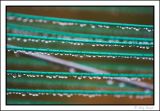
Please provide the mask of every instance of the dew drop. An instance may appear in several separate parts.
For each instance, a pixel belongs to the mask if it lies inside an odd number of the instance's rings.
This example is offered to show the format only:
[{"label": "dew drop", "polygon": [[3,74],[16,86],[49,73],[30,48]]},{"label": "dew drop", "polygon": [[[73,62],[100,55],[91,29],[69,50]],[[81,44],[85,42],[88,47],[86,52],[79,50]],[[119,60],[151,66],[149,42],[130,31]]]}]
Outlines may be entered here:
[{"label": "dew drop", "polygon": [[78,77],[78,80],[81,80],[82,78],[83,77]]},{"label": "dew drop", "polygon": [[122,96],[120,95],[115,95],[116,98],[120,98]]},{"label": "dew drop", "polygon": [[132,99],[134,97],[131,95],[130,94],[129,99]]},{"label": "dew drop", "polygon": [[92,80],[94,78],[92,77],[87,77]]},{"label": "dew drop", "polygon": [[13,39],[11,38],[7,38],[8,41],[11,41]]},{"label": "dew drop", "polygon": [[66,94],[68,95],[65,95],[69,98],[73,95]]},{"label": "dew drop", "polygon": [[125,83],[119,83],[119,87],[121,88],[125,87]]},{"label": "dew drop", "polygon": [[108,85],[112,85],[114,83],[113,80],[108,80],[107,83]]},{"label": "dew drop", "polygon": [[94,24],[93,26],[92,24],[91,28],[95,28]]},{"label": "dew drop", "polygon": [[26,96],[26,94],[22,94],[22,96]]},{"label": "dew drop", "polygon": [[27,39],[23,39],[23,42],[27,42]]},{"label": "dew drop", "polygon": [[61,93],[57,94],[58,96],[63,97],[63,94],[59,94]]}]

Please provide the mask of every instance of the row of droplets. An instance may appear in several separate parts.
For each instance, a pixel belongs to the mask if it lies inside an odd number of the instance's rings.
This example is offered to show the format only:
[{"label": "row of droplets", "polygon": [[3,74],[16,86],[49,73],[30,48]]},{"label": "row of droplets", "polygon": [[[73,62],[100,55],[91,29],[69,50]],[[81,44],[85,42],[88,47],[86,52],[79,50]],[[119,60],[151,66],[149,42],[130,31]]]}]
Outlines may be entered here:
[{"label": "row of droplets", "polygon": [[55,33],[51,34],[39,32],[32,32],[20,30],[14,29],[7,29],[7,31],[11,31],[9,32],[18,34],[27,35],[34,35],[38,36],[53,37],[65,39],[78,40],[85,40],[83,41],[87,40],[85,41],[90,40],[94,41],[93,40],[100,42],[117,42],[128,43],[133,44],[131,43],[146,44],[146,45],[149,44],[153,45],[153,41],[148,42],[146,41],[136,41],[122,40],[115,40],[117,39],[113,40],[115,39],[100,38],[80,38],[75,36],[75,37],[61,35],[53,34]]},{"label": "row of droplets", "polygon": [[[88,55],[82,54],[84,55],[74,54],[69,54],[57,53],[39,52],[26,51],[16,50],[18,51],[13,51],[15,55],[16,54],[20,53],[29,54],[34,54],[32,55],[37,54],[48,55],[63,56],[69,56],[81,58],[114,58],[112,59],[119,58],[130,59],[145,60],[151,60],[151,61],[155,60],[151,57],[143,57],[129,56],[107,56],[93,55]],[[6,50],[9,52],[11,52],[11,50]]]},{"label": "row of droplets", "polygon": [[7,16],[7,20],[14,20],[18,22],[21,22],[28,23],[26,22],[31,23],[35,22],[38,23],[43,23],[47,24],[45,23],[49,24],[51,23],[55,25],[66,26],[73,26],[86,27],[90,27],[94,29],[95,28],[104,28],[108,29],[114,27],[115,27],[122,30],[130,30],[139,31],[144,30],[148,32],[153,32],[153,28],[141,28],[126,26],[114,26],[100,25],[86,24],[82,24],[70,22],[62,22],[54,21],[50,21],[39,19],[32,19],[17,17],[11,16]]},{"label": "row of droplets", "polygon": [[117,95],[119,94],[115,95],[111,95],[103,94],[104,95],[100,94],[74,94],[60,93],[28,93],[14,92],[7,92],[7,95],[16,95],[14,94],[19,95],[20,95],[24,97],[27,96],[32,96],[36,97],[41,96],[50,96],[48,95],[52,96],[67,97],[69,98],[73,96],[80,96],[92,98],[96,97],[107,96],[112,96],[116,98],[127,97],[130,99],[136,98],[137,99],[141,99],[150,98],[152,97],[147,95],[142,96],[138,95],[134,96],[135,95]]},{"label": "row of droplets", "polygon": [[[79,46],[84,46],[84,44],[91,45],[89,46],[96,47],[123,47],[121,48],[126,47],[134,47],[144,49],[149,49],[153,47],[152,44],[153,43],[147,42],[139,42],[137,43],[140,44],[136,46],[136,45],[133,44],[138,42],[134,42],[130,41],[129,43],[132,45],[118,45],[115,43],[120,41],[116,40],[109,40],[106,42],[114,43],[116,44],[97,44],[83,43],[70,42],[60,41],[62,42],[58,41],[59,42],[63,44],[69,44]],[[57,41],[51,40],[47,40],[33,39],[27,39],[14,37],[10,38],[11,37],[7,37],[7,40],[10,41],[14,40],[19,41],[25,42],[23,43],[30,42],[39,43],[39,42],[48,44],[49,43],[54,43]],[[151,46],[139,46],[141,44],[147,44],[145,45],[151,44]],[[125,43],[128,41],[124,41],[121,43]]]},{"label": "row of droplets", "polygon": [[[110,85],[114,83],[113,82],[112,80],[116,79],[124,79],[130,81],[130,80],[137,81],[142,81],[147,78],[137,78],[133,77],[135,78],[121,77],[108,77],[94,76],[66,76],[62,75],[64,76],[60,75],[43,75],[39,74],[38,76],[38,74],[34,75],[30,74],[17,74],[7,73],[8,76],[10,76],[15,79],[18,78],[24,77],[33,78],[40,78],[55,79],[67,79],[71,78],[81,80],[86,79],[95,80],[99,80],[103,79],[107,80],[111,80],[112,81],[109,81],[106,83]],[[150,79],[152,78],[148,78],[146,79]]]}]

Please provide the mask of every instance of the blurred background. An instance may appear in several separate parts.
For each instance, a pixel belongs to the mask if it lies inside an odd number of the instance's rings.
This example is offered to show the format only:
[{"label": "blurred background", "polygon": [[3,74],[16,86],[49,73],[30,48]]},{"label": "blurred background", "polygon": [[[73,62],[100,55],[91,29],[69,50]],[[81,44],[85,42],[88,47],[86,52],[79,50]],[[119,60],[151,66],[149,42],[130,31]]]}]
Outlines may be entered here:
[{"label": "blurred background", "polygon": [[[136,24],[153,25],[154,22],[153,7],[7,7],[7,12],[12,12],[26,14],[45,16],[52,17],[56,17],[74,19],[88,20],[95,21],[112,22],[127,23]],[[11,76],[7,76],[7,88],[44,89],[72,89],[95,90],[110,90],[117,91],[115,90],[126,91],[143,91],[144,89],[127,84],[111,80],[102,80],[104,79],[96,80],[84,79],[80,80],[72,78],[64,79],[31,78],[24,77],[18,78],[12,78]],[[40,96],[32,97],[34,96],[28,96],[14,95],[7,95],[7,104],[153,104],[153,97],[146,98],[130,97],[126,96],[122,97],[111,96],[100,96],[91,98],[75,95],[71,97],[64,97],[48,95]],[[66,60],[75,62],[84,65],[96,68],[105,71],[112,73],[121,73],[138,74],[142,73],[147,74],[154,74],[153,65],[154,61],[132,59],[116,58],[91,58],[83,57],[85,58],[66,56],[55,56],[57,57]],[[141,31],[127,30],[117,29],[111,28],[107,29],[83,27],[71,26],[59,26],[61,25],[47,23],[45,24],[33,22],[32,23],[26,22],[21,22],[13,20],[7,20],[7,24],[15,24],[28,26],[32,26],[36,27],[50,30],[54,30],[64,32],[80,33],[87,34],[107,35],[116,36],[124,36],[142,38],[153,38],[153,32]],[[21,70],[40,71],[63,72],[84,72],[79,70],[65,66],[60,65],[51,63],[41,60],[30,57],[23,54],[15,54],[12,52],[7,52],[7,70]],[[153,53],[153,48],[147,49],[143,49],[135,47],[94,47],[90,45],[81,45],[63,44],[59,42],[45,44],[40,42],[20,42],[16,40],[7,41],[7,43],[12,45],[28,47],[57,49],[87,51],[115,52],[142,53]],[[147,82],[145,83],[153,84],[153,79],[141,79],[140,81]],[[19,33],[16,31],[7,29],[7,33]],[[33,33],[26,32],[24,33],[30,34],[37,35]],[[50,36],[49,34],[46,36]]]}]

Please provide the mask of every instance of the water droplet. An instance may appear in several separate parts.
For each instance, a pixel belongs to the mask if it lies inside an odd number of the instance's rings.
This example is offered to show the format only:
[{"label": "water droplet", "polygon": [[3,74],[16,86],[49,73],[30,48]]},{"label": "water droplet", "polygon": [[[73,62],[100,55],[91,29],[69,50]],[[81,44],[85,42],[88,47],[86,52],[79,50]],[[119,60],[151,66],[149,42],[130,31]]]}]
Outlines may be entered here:
[{"label": "water droplet", "polygon": [[65,95],[69,98],[73,96],[70,94]]},{"label": "water droplet", "polygon": [[95,26],[93,25],[91,25],[91,28],[95,28]]},{"label": "water droplet", "polygon": [[128,95],[129,99],[130,99],[134,98],[133,97],[131,94],[129,97]]},{"label": "water droplet", "polygon": [[80,27],[85,27],[87,25],[85,24],[80,24]]},{"label": "water droplet", "polygon": [[58,96],[63,97],[63,94],[59,94],[61,93],[57,94]]},{"label": "water droplet", "polygon": [[108,85],[112,85],[114,83],[113,80],[108,80],[107,83]]},{"label": "water droplet", "polygon": [[23,42],[27,42],[27,39],[23,39]]},{"label": "water droplet", "polygon": [[82,78],[83,77],[78,77],[78,80],[81,80]]},{"label": "water droplet", "polygon": [[8,16],[7,15],[7,20],[14,20],[15,18],[16,17]]},{"label": "water droplet", "polygon": [[23,19],[22,22],[27,22],[29,20],[27,19]]},{"label": "water droplet", "polygon": [[92,80],[94,78],[92,77],[87,77]]},{"label": "water droplet", "polygon": [[8,37],[7,40],[10,41],[13,39]]},{"label": "water droplet", "polygon": [[22,94],[22,96],[26,96],[26,94]]},{"label": "water droplet", "polygon": [[125,46],[120,46],[123,47]]},{"label": "water droplet", "polygon": [[69,68],[69,72],[76,72],[75,68]]},{"label": "water droplet", "polygon": [[80,56],[80,58],[83,58],[83,56]]},{"label": "water droplet", "polygon": [[16,78],[18,77],[13,75],[13,76],[11,77]]},{"label": "water droplet", "polygon": [[119,83],[119,87],[121,88],[125,87],[125,83]]}]

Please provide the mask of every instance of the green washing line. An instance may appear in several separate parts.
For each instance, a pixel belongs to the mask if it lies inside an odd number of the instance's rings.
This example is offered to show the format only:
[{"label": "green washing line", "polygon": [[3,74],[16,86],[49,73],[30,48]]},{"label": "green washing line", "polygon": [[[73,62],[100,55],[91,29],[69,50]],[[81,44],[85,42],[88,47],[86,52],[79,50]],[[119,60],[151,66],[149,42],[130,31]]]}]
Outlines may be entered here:
[{"label": "green washing line", "polygon": [[89,40],[76,40],[72,39],[58,38],[54,37],[42,36],[26,35],[21,34],[7,33],[7,37],[13,38],[17,38],[30,39],[46,40],[57,41],[69,42],[80,43],[84,43],[97,44],[101,44],[105,45],[103,44],[108,45],[125,45],[129,46],[127,45],[132,46],[130,45],[135,46],[153,46],[153,44],[148,44],[133,42],[108,42],[104,41],[106,42],[101,41]]},{"label": "green washing line", "polygon": [[55,90],[57,89],[53,90],[46,90],[30,89],[13,89],[7,88],[7,92],[11,92],[24,93],[46,93],[53,94],[51,93],[58,94],[90,94],[88,95],[92,94],[91,95],[93,94],[98,95],[96,94],[107,95],[133,95],[137,96],[135,95],[148,96],[152,96],[153,94],[153,92],[149,91],[107,91],[103,90],[105,91],[95,90]]},{"label": "green washing line", "polygon": [[115,40],[119,40],[134,41],[138,41],[149,42],[153,42],[153,38],[145,38],[131,37],[115,36],[107,36],[92,34],[86,34],[76,33],[64,32],[53,30],[49,30],[41,28],[33,27],[31,26],[19,25],[12,23],[7,23],[7,29],[20,30],[24,31],[28,31],[36,33],[40,33],[49,34],[56,35],[65,36],[72,37],[77,38],[75,37],[85,38],[89,38],[104,39]]},{"label": "green washing line", "polygon": [[78,76],[93,77],[123,77],[136,78],[134,77],[139,78],[153,78],[153,74],[114,74],[98,73],[88,73],[76,72],[72,73],[68,72],[46,72],[34,71],[30,71],[14,70],[7,70],[7,73],[10,74],[25,74],[40,75],[47,75],[54,76],[52,75],[67,76]]},{"label": "green washing line", "polygon": [[9,12],[7,12],[7,16],[18,17],[20,17],[30,19],[34,19],[34,20],[36,19],[41,20],[54,21],[59,22],[74,23],[85,24],[100,25],[114,26],[118,26],[131,27],[146,28],[153,28],[153,25],[148,25],[132,24],[120,23],[104,22],[93,21],[83,20],[69,19],[63,18],[49,17],[43,16],[39,16],[24,14]]},{"label": "green washing line", "polygon": [[40,52],[54,53],[69,54],[73,54],[84,55],[103,56],[107,56],[122,57],[127,57],[125,56],[130,57],[141,57],[139,58],[146,57],[153,57],[153,54],[149,54],[135,53],[121,53],[105,52],[99,52],[83,51],[67,50],[60,50],[52,49],[36,48],[21,47],[13,46],[7,46],[8,51],[9,50],[16,51],[25,51]]}]

